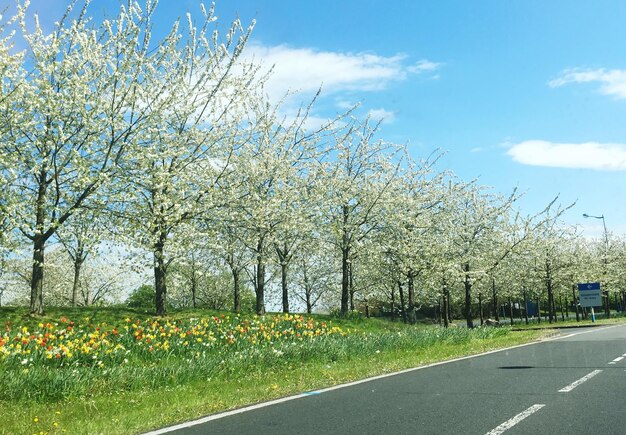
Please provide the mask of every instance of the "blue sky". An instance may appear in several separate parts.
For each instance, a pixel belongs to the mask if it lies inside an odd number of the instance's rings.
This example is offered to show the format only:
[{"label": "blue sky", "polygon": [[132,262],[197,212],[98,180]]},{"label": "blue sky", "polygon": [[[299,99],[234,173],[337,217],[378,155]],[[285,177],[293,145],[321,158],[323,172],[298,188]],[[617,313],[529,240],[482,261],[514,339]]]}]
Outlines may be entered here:
[{"label": "blue sky", "polygon": [[[479,177],[479,182],[507,194],[515,186],[526,193],[521,205],[528,214],[539,210],[558,194],[563,204],[578,203],[565,217],[566,222],[582,226],[585,236],[601,236],[602,221],[584,219],[581,214],[604,215],[609,231],[626,234],[626,207],[623,193],[626,181],[626,1],[541,0],[403,1],[341,0],[296,1],[278,0],[217,0],[217,15],[224,25],[238,16],[246,26],[254,18],[257,22],[247,55],[275,67],[276,75],[268,90],[276,98],[289,88],[302,91],[303,99],[323,83],[323,94],[313,116],[323,118],[339,112],[351,104],[360,103],[358,114],[384,118],[380,138],[407,145],[414,158],[425,157],[439,147],[447,152],[438,167],[452,170],[465,180]],[[163,27],[188,11],[198,13],[198,0],[161,0],[157,15]],[[39,10],[45,23],[65,10],[65,0],[32,0],[32,11]],[[114,15],[120,2],[116,0],[92,0],[92,13]],[[14,1],[0,0],[0,6]]]}]

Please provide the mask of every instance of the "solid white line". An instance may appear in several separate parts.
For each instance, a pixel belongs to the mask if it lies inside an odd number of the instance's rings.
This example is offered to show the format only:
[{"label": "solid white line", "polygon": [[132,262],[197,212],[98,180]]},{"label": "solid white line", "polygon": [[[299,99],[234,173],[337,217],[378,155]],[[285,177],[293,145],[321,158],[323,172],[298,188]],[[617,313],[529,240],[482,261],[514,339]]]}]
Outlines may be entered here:
[{"label": "solid white line", "polygon": [[[595,328],[582,332],[571,333],[563,336],[552,337],[533,342],[490,351],[479,354],[462,357],[408,369],[396,372],[372,377],[334,386],[316,391],[316,393],[322,393],[384,378],[394,376],[428,368],[473,358],[523,347],[530,346],[549,341],[554,341],[588,333],[616,327],[622,325],[611,325],[613,326]],[[310,392],[286,397],[233,410],[207,416],[199,419],[186,422],[144,433],[144,435],[162,435],[173,431],[191,427],[211,421],[230,416],[276,404],[311,396]]]},{"label": "solid white line", "polygon": [[489,432],[485,435],[497,435],[501,434],[507,430],[511,428],[526,418],[531,415],[545,406],[545,404],[535,404],[524,411],[505,422],[500,425]]},{"label": "solid white line", "polygon": [[299,395],[290,396],[274,400],[253,405],[238,409],[211,415],[200,419],[191,421],[145,433],[144,435],[155,435],[164,434],[178,430],[188,428],[200,424],[230,416],[253,410],[258,409],[307,396],[307,394],[297,394]]},{"label": "solid white line", "polygon": [[602,370],[594,370],[594,371],[586,375],[578,380],[563,388],[558,391],[561,392],[569,392],[571,391],[578,386],[583,383],[590,379],[596,375],[602,372]]}]

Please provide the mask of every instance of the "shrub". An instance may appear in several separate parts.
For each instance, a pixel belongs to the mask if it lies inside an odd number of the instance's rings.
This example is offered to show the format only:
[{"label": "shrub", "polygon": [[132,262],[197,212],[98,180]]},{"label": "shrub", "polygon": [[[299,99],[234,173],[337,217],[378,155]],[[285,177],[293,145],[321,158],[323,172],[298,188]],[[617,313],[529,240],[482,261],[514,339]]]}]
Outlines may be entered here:
[{"label": "shrub", "polygon": [[129,296],[126,301],[127,307],[144,310],[153,310],[155,307],[155,288],[151,285],[142,285],[133,291]]}]

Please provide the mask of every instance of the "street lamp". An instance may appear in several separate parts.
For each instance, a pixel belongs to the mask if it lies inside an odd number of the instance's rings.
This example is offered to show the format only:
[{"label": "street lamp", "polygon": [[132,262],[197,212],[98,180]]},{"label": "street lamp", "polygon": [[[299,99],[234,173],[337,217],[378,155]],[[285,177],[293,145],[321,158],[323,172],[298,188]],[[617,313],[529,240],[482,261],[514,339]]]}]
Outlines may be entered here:
[{"label": "street lamp", "polygon": [[590,218],[601,219],[603,223],[605,242],[605,243],[607,251],[608,251],[608,234],[605,221],[604,215],[599,216],[589,215],[585,213],[582,216],[585,218]]},{"label": "street lamp", "polygon": [[[584,213],[583,216],[585,218],[590,218],[601,219],[603,223],[604,235],[605,242],[604,265],[604,273],[605,283],[606,285],[606,280],[608,257],[609,242],[608,238],[608,234],[606,225],[604,215],[597,216],[591,215]],[[605,311],[608,319],[610,314],[609,305],[609,295],[608,290],[605,290],[606,298],[606,304]]]}]

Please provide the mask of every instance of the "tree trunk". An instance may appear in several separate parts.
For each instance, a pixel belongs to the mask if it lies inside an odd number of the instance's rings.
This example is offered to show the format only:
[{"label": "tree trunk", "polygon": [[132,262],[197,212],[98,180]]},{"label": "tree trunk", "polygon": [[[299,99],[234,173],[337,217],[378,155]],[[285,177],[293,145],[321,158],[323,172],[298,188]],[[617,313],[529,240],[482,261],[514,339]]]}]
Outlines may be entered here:
[{"label": "tree trunk", "polygon": [[483,326],[484,322],[483,314],[482,295],[482,293],[479,293],[478,295],[479,307],[480,325]]},{"label": "tree trunk", "polygon": [[47,187],[47,168],[44,164],[38,173],[38,189],[36,203],[36,217],[35,234],[32,238],[33,244],[33,259],[31,281],[30,310],[31,314],[43,315],[43,290],[44,268],[44,259],[45,243],[47,239],[44,235],[45,211],[45,202]]},{"label": "tree trunk", "polygon": [[553,323],[555,319],[553,315],[553,291],[551,273],[551,269],[550,264],[547,259],[545,264],[546,270],[546,285],[548,301],[548,311],[549,323]]},{"label": "tree trunk", "polygon": [[437,301],[437,310],[435,316],[436,314],[436,321],[441,327],[442,323],[442,299],[440,296]]},{"label": "tree trunk", "polygon": [[288,275],[288,268],[291,257],[290,249],[288,243],[284,242],[281,248],[277,243],[275,246],[275,250],[277,255],[280,262],[281,270],[281,278],[282,300],[282,307],[283,313],[289,313],[288,281],[287,279]]},{"label": "tree trunk", "polygon": [[342,206],[343,222],[342,244],[341,248],[342,252],[342,282],[341,303],[340,314],[343,316],[347,315],[349,307],[349,277],[350,243],[350,239],[347,227],[349,215],[349,210],[347,206]]},{"label": "tree trunk", "polygon": [[307,314],[312,314],[312,307],[310,295],[310,291],[308,294],[307,292],[307,297],[306,306]]},{"label": "tree trunk", "polygon": [[580,320],[580,316],[579,307],[576,296],[576,292],[577,286],[574,284],[572,287],[573,303],[575,307],[576,313],[576,321],[579,322]]},{"label": "tree trunk", "polygon": [[414,285],[414,281],[415,275],[411,272],[407,273],[408,285],[408,307],[407,312],[408,310],[408,318],[409,324],[415,324],[416,322],[415,304]]},{"label": "tree trunk", "polygon": [[166,268],[164,254],[164,249],[166,238],[166,233],[162,230],[160,233],[158,242],[154,245],[154,267],[155,289],[155,299],[156,313],[158,316],[162,316],[166,314],[166,298],[167,294],[166,277]]},{"label": "tree trunk", "polygon": [[311,314],[312,308],[312,303],[311,298],[313,289],[309,282],[308,276],[307,272],[306,261],[303,261],[303,274],[305,293],[305,298],[307,314]]},{"label": "tree trunk", "polygon": [[444,327],[448,329],[450,321],[449,312],[449,291],[445,282],[444,280],[443,287],[443,305],[442,314]]},{"label": "tree trunk", "polygon": [[496,322],[499,322],[499,312],[498,308],[499,308],[498,304],[497,291],[496,287],[495,278],[492,278],[492,290],[493,306],[493,310],[494,318]]},{"label": "tree trunk", "polygon": [[241,310],[240,283],[240,270],[236,267],[235,263],[235,259],[233,254],[227,254],[226,261],[230,268],[233,279],[233,311],[238,314]]},{"label": "tree trunk", "polygon": [[395,313],[395,286],[392,286],[391,295],[391,320],[394,321],[395,321],[396,316]]},{"label": "tree trunk", "polygon": [[305,293],[307,314],[311,314],[312,312],[312,306],[313,306],[311,298],[313,289],[308,285],[306,285]]},{"label": "tree trunk", "polygon": [[265,313],[264,297],[265,277],[265,261],[263,253],[264,245],[263,247],[264,239],[260,238],[257,244],[257,257],[256,274],[255,283],[256,305],[256,315],[264,315]]},{"label": "tree trunk", "polygon": [[467,262],[464,267],[465,273],[464,288],[465,286],[465,311],[467,327],[472,328],[474,327],[473,322],[473,316],[471,306],[471,289],[472,285],[470,279],[469,273],[470,271],[470,266]]},{"label": "tree trunk", "polygon": [[354,279],[353,271],[354,267],[354,263],[350,260],[349,267],[349,298],[350,310],[353,311],[355,310],[354,299],[354,295],[355,291],[353,277]]},{"label": "tree trunk", "polygon": [[45,240],[40,234],[34,237],[33,246],[33,260],[31,280],[31,286],[30,309],[31,314],[43,315],[43,289],[44,267],[44,258]]},{"label": "tree trunk", "polygon": [[400,296],[401,312],[403,319],[403,323],[408,323],[407,313],[406,313],[404,296],[404,292],[403,287],[400,281],[398,281],[399,295]]},{"label": "tree trunk", "polygon": [[344,248],[346,249],[342,249],[342,284],[341,303],[341,307],[340,314],[343,316],[347,315],[349,308],[349,248]]},{"label": "tree trunk", "polygon": [[541,323],[541,317],[540,302],[540,298],[538,295],[536,299],[537,309],[537,319],[538,323]]},{"label": "tree trunk", "polygon": [[288,289],[287,278],[288,264],[284,262],[281,262],[281,277],[282,299],[282,305],[283,313],[289,313],[289,308]]},{"label": "tree trunk", "polygon": [[195,262],[193,263],[191,274],[191,288],[192,302],[192,306],[194,309],[197,308],[197,281],[195,269]]},{"label": "tree trunk", "polygon": [[508,301],[509,305],[509,310],[510,324],[512,325],[514,324],[513,315],[513,303],[510,297],[509,297]]},{"label": "tree trunk", "polygon": [[238,314],[241,310],[241,302],[240,291],[239,276],[239,272],[237,269],[233,269],[232,272],[233,276],[234,294],[234,311]]},{"label": "tree trunk", "polygon": [[71,303],[72,307],[76,307],[78,293],[79,289],[80,277],[82,267],[84,259],[84,246],[80,238],[77,242],[77,246],[76,251],[74,258],[74,276],[73,281]]},{"label": "tree trunk", "polygon": [[525,324],[528,325],[529,324],[528,313],[528,302],[526,289],[527,288],[523,287],[524,308],[525,315],[524,316],[525,320]]}]

